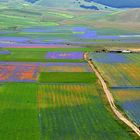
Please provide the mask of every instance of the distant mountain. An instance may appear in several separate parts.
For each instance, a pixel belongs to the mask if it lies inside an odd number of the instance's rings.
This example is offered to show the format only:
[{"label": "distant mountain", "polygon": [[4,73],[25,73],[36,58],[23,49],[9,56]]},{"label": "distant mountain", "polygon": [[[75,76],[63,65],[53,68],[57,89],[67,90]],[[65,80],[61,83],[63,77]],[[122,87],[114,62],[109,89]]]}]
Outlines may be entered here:
[{"label": "distant mountain", "polygon": [[105,5],[112,7],[119,8],[140,8],[140,0],[85,0],[85,1],[90,3],[93,2],[99,3]]},{"label": "distant mountain", "polygon": [[50,7],[63,8],[67,9],[71,8],[90,9],[97,10],[110,8],[111,10],[111,6],[113,8],[140,8],[140,0],[0,0],[0,3],[4,2],[7,3],[19,3],[23,4],[25,2],[32,3],[30,4],[40,5],[46,7]]},{"label": "distant mountain", "polygon": [[82,10],[83,9],[98,10],[102,10],[111,9],[109,10],[115,9],[108,6],[101,4],[93,2],[91,2],[88,0],[0,0],[0,3],[4,2],[4,3],[8,5],[12,5],[16,7],[17,4],[24,5],[28,3],[33,5],[45,7],[61,8],[66,9],[78,9]]},{"label": "distant mountain", "polygon": [[98,10],[111,9],[113,9],[109,7],[102,4],[97,3],[93,2],[91,2],[84,0],[25,0],[27,1],[35,4],[36,5],[40,5],[46,7],[53,7],[57,8],[72,9],[74,8],[79,9],[87,9]]},{"label": "distant mountain", "polygon": [[37,2],[39,0],[25,0],[25,1],[33,3]]}]

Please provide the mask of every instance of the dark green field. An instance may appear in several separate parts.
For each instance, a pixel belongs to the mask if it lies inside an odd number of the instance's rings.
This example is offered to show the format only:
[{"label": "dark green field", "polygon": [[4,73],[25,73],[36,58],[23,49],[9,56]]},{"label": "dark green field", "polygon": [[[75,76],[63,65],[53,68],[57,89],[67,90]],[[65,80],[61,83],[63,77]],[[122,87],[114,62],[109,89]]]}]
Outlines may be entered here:
[{"label": "dark green field", "polygon": [[94,73],[84,72],[51,72],[45,73],[47,72],[42,72],[41,74],[40,72],[39,81],[39,82],[44,83],[92,83],[96,81],[97,79]]}]

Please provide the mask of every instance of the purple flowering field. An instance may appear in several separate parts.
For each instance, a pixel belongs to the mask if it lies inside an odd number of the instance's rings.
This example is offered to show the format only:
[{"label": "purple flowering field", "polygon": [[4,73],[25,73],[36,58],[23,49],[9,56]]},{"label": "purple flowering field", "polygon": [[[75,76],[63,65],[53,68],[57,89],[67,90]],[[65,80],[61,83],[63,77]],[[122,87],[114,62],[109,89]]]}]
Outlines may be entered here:
[{"label": "purple flowering field", "polygon": [[1,55],[6,55],[11,54],[11,52],[7,50],[2,50],[0,51],[0,55],[3,54]]},{"label": "purple flowering field", "polygon": [[97,31],[95,30],[90,29],[85,27],[74,27],[72,30],[74,34],[74,36],[84,39],[117,39],[121,37],[113,35],[112,36],[110,35],[98,35]]},{"label": "purple flowering field", "polygon": [[89,67],[88,63],[82,62],[84,63],[73,63],[59,62],[48,62],[44,67],[43,64],[40,68],[40,71],[43,72],[92,72],[91,68]]},{"label": "purple flowering field", "polygon": [[90,53],[90,58],[91,58],[95,61],[101,63],[109,64],[122,63],[128,63],[129,61],[125,55],[114,53]]},{"label": "purple flowering field", "polygon": [[113,89],[112,92],[115,99],[126,113],[130,119],[131,119],[137,123],[139,126],[140,124],[140,87],[137,87],[136,89],[132,87],[133,88],[125,89]]},{"label": "purple flowering field", "polygon": [[140,124],[140,99],[136,99],[138,100],[133,100],[127,101],[122,103],[122,107],[130,118],[135,121],[139,126]]},{"label": "purple flowering field", "polygon": [[46,54],[46,58],[49,59],[83,59],[83,54],[84,56],[83,52],[49,52]]}]

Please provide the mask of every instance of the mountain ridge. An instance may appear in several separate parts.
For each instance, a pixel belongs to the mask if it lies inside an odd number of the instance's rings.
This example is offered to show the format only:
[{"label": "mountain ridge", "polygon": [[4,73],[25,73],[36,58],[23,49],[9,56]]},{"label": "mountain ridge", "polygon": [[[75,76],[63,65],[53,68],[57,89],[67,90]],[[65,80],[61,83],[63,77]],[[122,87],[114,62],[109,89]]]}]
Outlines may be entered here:
[{"label": "mountain ridge", "polygon": [[16,7],[17,3],[19,5],[26,5],[24,4],[29,5],[27,4],[34,6],[40,6],[45,8],[46,7],[51,7],[59,9],[63,8],[66,9],[78,9],[83,10],[81,9],[94,10],[111,10],[115,9],[101,4],[97,3],[94,2],[90,3],[84,0],[66,0],[68,1],[60,0],[52,0],[54,1],[50,0],[13,0],[15,1],[9,0],[0,0],[1,5],[3,3],[7,5],[11,6],[11,5]]},{"label": "mountain ridge", "polygon": [[85,1],[90,3],[94,2],[108,6],[116,8],[140,8],[140,0],[85,0]]}]

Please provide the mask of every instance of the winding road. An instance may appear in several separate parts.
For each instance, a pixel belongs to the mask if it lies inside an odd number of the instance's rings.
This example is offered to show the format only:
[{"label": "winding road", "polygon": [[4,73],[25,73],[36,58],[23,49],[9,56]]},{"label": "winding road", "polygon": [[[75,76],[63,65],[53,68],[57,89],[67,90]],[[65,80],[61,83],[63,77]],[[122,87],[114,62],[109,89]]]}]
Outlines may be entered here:
[{"label": "winding road", "polygon": [[84,58],[88,63],[92,69],[93,70],[100,81],[104,91],[106,95],[111,108],[117,117],[128,126],[139,136],[140,136],[140,129],[132,122],[122,114],[116,106],[114,100],[114,99],[108,87],[107,86],[106,82],[104,80],[96,68],[93,62],[91,62],[93,61],[89,59],[88,54],[89,53],[85,53],[84,56]]}]

